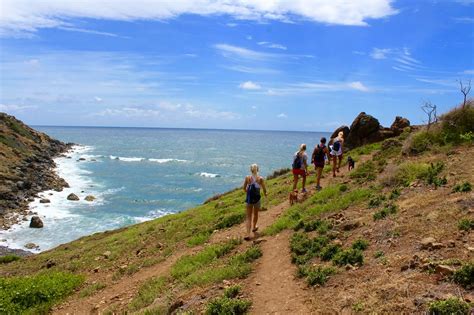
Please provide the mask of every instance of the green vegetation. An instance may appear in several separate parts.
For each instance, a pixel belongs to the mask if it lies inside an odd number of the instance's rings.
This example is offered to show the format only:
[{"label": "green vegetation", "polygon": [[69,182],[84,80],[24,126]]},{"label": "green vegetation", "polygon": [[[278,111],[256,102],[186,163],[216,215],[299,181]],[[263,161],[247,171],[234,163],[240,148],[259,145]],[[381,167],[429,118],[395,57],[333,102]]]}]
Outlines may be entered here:
[{"label": "green vegetation", "polygon": [[467,182],[465,182],[461,184],[457,184],[453,189],[453,192],[468,192],[472,191],[472,187],[471,183]]},{"label": "green vegetation", "polygon": [[380,206],[386,199],[384,195],[380,195],[378,196],[373,197],[369,200],[368,207],[371,208],[376,208]]},{"label": "green vegetation", "polygon": [[106,286],[105,284],[98,282],[99,283],[95,283],[81,290],[80,295],[81,298],[87,297],[92,295],[96,292],[105,288]]},{"label": "green vegetation", "polygon": [[468,315],[470,312],[470,305],[466,302],[457,298],[448,298],[450,299],[435,301],[429,304],[429,313],[433,315],[451,315],[455,314],[464,315],[464,314]]},{"label": "green vegetation", "polygon": [[138,293],[134,298],[129,305],[129,309],[132,311],[136,311],[141,309],[149,305],[159,296],[163,293],[169,280],[165,277],[156,277],[148,280],[140,286]]},{"label": "green vegetation", "polygon": [[436,163],[431,163],[429,169],[428,167],[428,172],[427,176],[426,181],[429,185],[434,185],[435,187],[439,187],[445,185],[446,185],[447,181],[446,177],[438,177],[438,176],[442,171],[444,168],[444,163],[442,162],[438,162]]},{"label": "green vegetation", "polygon": [[465,264],[453,274],[453,281],[467,289],[471,289],[474,288],[474,262],[470,262],[470,263]]},{"label": "green vegetation", "polygon": [[199,233],[196,235],[190,238],[187,242],[188,245],[192,247],[206,243],[209,239],[211,235],[211,232],[207,231],[205,232]]},{"label": "green vegetation", "polygon": [[401,192],[399,188],[394,188],[391,192],[389,198],[391,200],[395,200],[399,198],[401,194]]},{"label": "green vegetation", "polygon": [[461,219],[458,224],[458,228],[461,230],[467,231],[474,230],[474,220],[469,220],[471,219],[463,218],[465,219]]},{"label": "green vegetation", "polygon": [[380,250],[376,251],[374,254],[374,258],[375,258],[377,259],[385,256],[384,252]]},{"label": "green vegetation", "polygon": [[299,266],[298,271],[298,277],[302,278],[306,277],[308,285],[313,286],[319,285],[321,286],[325,284],[329,280],[330,276],[336,273],[336,269],[331,267],[311,266]]},{"label": "green vegetation", "polygon": [[76,288],[82,284],[83,280],[82,276],[58,272],[48,272],[25,277],[0,278],[0,313],[5,314],[32,313],[47,313],[52,306],[63,298],[72,293]]},{"label": "green vegetation", "polygon": [[321,260],[326,261],[332,260],[334,256],[341,251],[341,246],[337,244],[329,244],[321,250],[320,255]]},{"label": "green vegetation", "polygon": [[352,249],[360,250],[362,251],[366,250],[369,246],[369,241],[368,241],[364,239],[357,239],[352,245]]},{"label": "green vegetation", "polygon": [[338,266],[344,266],[349,264],[352,265],[359,265],[359,266],[363,265],[364,261],[363,253],[361,250],[357,249],[347,249],[337,253],[333,258],[333,263]]},{"label": "green vegetation", "polygon": [[251,301],[246,300],[238,298],[241,293],[241,286],[233,286],[226,289],[222,297],[211,300],[207,307],[205,315],[221,315],[225,314],[234,315],[246,314],[249,309],[251,305]]},{"label": "green vegetation", "polygon": [[20,260],[22,258],[16,255],[7,255],[5,256],[0,257],[0,264],[7,264],[11,262]]},{"label": "green vegetation", "polygon": [[364,311],[365,306],[362,302],[358,302],[352,305],[352,310],[355,312],[360,312]]},{"label": "green vegetation", "polygon": [[371,160],[367,161],[367,162],[363,163],[358,167],[351,172],[350,176],[351,178],[356,180],[357,183],[364,183],[368,182],[373,181],[377,178],[377,167],[375,163]]},{"label": "green vegetation", "polygon": [[390,215],[396,214],[398,210],[398,207],[394,204],[387,204],[385,207],[378,211],[373,214],[373,219],[376,220],[380,220],[385,218],[389,216]]}]

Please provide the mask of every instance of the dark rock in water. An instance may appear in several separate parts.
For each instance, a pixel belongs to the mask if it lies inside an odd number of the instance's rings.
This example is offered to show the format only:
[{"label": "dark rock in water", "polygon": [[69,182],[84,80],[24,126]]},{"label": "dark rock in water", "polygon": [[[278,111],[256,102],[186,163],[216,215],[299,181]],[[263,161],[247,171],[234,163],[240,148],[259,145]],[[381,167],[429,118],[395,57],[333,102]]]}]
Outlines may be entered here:
[{"label": "dark rock in water", "polygon": [[43,224],[42,220],[37,216],[33,216],[31,219],[29,227],[32,228],[43,228],[44,225]]},{"label": "dark rock in water", "polygon": [[76,194],[72,193],[67,196],[67,200],[73,201],[77,201],[80,200],[78,196]]},{"label": "dark rock in water", "polygon": [[50,200],[46,198],[42,199],[41,198],[40,203],[44,204],[49,203],[50,203]]},{"label": "dark rock in water", "polygon": [[81,157],[81,158],[78,159],[78,161],[85,161],[86,159]]},{"label": "dark rock in water", "polygon": [[85,200],[89,202],[91,202],[95,200],[97,198],[93,197],[95,196],[89,195],[85,197]]},{"label": "dark rock in water", "polygon": [[350,132],[350,128],[349,127],[344,125],[336,129],[331,136],[331,139],[333,139],[338,136],[339,132],[342,131],[343,131],[344,137],[344,139],[348,139],[347,138]]},{"label": "dark rock in water", "polygon": [[397,136],[401,134],[405,128],[410,127],[410,125],[411,125],[409,120],[400,116],[396,116],[395,120],[391,126],[390,129],[395,132]]},{"label": "dark rock in water", "polygon": [[24,245],[25,248],[30,249],[39,249],[39,246],[34,243],[28,243]]}]

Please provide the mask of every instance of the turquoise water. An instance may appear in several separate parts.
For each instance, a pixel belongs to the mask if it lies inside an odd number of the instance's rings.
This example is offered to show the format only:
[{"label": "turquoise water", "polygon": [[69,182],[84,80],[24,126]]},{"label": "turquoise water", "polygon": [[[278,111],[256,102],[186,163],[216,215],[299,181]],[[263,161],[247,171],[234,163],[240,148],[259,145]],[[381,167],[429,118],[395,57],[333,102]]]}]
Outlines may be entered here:
[{"label": "turquoise water", "polygon": [[[8,246],[21,248],[26,243],[33,242],[40,246],[40,250],[45,250],[88,234],[120,227],[181,211],[199,204],[210,197],[241,185],[250,165],[255,162],[260,165],[261,175],[266,175],[277,169],[290,166],[293,154],[303,142],[311,149],[325,133],[295,132],[170,129],[59,127],[35,127],[59,140],[79,144],[67,157],[57,159],[57,171],[72,187],[62,192],[46,192],[41,195],[51,200],[51,204],[40,204],[38,199],[30,205],[30,209],[37,212],[45,221],[45,229],[30,229],[24,224],[1,234],[0,239],[5,239]],[[82,199],[77,202],[65,200],[72,191]],[[93,203],[82,200],[86,195],[93,195],[98,198]],[[77,161],[82,157],[86,161]]]}]

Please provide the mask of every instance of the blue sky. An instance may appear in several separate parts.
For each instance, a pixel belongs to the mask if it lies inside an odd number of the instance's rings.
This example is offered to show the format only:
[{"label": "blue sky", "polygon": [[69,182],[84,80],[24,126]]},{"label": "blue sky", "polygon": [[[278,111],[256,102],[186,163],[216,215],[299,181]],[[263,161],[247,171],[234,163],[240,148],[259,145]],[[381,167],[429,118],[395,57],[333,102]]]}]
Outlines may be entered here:
[{"label": "blue sky", "polygon": [[0,110],[14,115],[30,124],[49,125],[175,127],[328,131],[342,124],[350,124],[358,112],[365,111],[377,117],[385,125],[389,125],[396,115],[406,116],[414,123],[422,123],[424,116],[419,106],[427,99],[437,105],[442,113],[462,100],[457,80],[470,80],[474,75],[474,0],[408,0],[400,1],[378,0],[340,1],[332,0],[238,0],[234,1],[212,0],[178,1],[120,0],[113,1],[3,0],[0,9]]}]

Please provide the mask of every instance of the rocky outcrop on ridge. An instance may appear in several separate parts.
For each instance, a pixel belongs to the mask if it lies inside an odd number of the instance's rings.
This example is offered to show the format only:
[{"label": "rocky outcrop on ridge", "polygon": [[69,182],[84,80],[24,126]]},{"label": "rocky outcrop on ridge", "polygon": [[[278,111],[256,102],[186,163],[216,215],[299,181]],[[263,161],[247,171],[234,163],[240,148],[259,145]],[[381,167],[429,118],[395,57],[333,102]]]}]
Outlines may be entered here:
[{"label": "rocky outcrop on ridge", "polygon": [[0,113],[0,229],[7,229],[19,221],[21,217],[28,214],[28,203],[42,191],[52,189],[59,191],[68,186],[66,182],[55,174],[53,170],[55,166],[53,158],[68,150],[72,144],[65,144],[29,127],[14,117],[4,113]]}]

